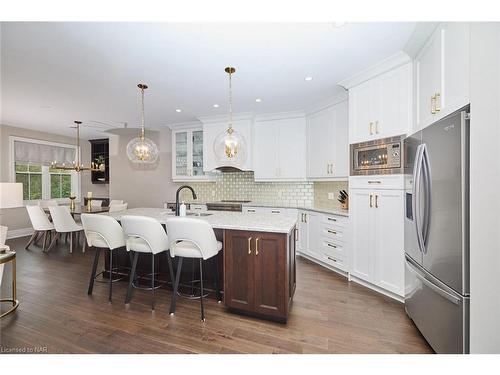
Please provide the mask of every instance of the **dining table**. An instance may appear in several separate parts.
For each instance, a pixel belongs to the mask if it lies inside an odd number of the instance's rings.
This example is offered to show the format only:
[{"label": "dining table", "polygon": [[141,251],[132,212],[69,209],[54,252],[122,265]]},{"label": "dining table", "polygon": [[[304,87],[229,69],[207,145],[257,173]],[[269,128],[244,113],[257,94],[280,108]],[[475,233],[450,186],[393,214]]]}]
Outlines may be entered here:
[{"label": "dining table", "polygon": [[[69,205],[64,205],[64,206],[69,208],[69,210],[72,215],[72,216],[77,215],[81,215],[82,213],[95,214],[107,212],[109,211],[109,207],[105,206],[101,207],[92,207],[91,210],[88,210],[87,206],[81,206],[79,205],[74,207],[76,208],[72,209],[71,209]],[[44,207],[44,212],[50,214],[50,211],[48,207]]]}]

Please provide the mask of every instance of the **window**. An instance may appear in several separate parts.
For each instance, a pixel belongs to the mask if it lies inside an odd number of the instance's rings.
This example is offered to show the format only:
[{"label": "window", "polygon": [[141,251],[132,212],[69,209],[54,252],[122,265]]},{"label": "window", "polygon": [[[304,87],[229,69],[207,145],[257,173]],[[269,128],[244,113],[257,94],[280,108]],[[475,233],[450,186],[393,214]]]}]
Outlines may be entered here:
[{"label": "window", "polygon": [[15,163],[16,182],[23,183],[23,200],[31,200],[42,199],[42,166],[35,164],[25,164]]},{"label": "window", "polygon": [[72,190],[71,179],[71,171],[57,169],[49,168],[50,176],[50,181],[51,191],[50,195],[51,199],[64,198],[68,198],[71,194]]},{"label": "window", "polygon": [[47,199],[64,199],[69,197],[73,191],[78,200],[79,192],[80,176],[76,171],[55,169],[50,167],[50,163],[55,160],[62,163],[71,164],[75,157],[77,149],[72,145],[67,145],[16,137],[10,137],[11,157],[11,181],[19,182],[23,184],[23,200],[28,201]]}]

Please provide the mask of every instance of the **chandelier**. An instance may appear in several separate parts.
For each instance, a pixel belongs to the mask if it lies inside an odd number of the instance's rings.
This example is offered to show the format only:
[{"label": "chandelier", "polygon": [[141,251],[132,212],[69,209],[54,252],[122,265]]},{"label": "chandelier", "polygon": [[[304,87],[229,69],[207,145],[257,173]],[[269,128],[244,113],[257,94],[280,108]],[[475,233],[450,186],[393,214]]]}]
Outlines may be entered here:
[{"label": "chandelier", "polygon": [[77,172],[85,171],[100,172],[105,171],[105,163],[97,163],[91,162],[89,166],[85,166],[80,160],[80,125],[83,123],[80,121],[74,121],[75,125],[71,128],[75,128],[77,133],[76,140],[77,138],[76,160],[72,164],[66,165],[65,163],[59,164],[55,161],[51,162],[51,168],[65,170],[73,170]]},{"label": "chandelier", "polygon": [[127,155],[129,160],[134,163],[141,164],[152,164],[156,162],[158,158],[158,149],[155,143],[151,140],[145,137],[145,127],[144,104],[144,90],[149,87],[145,84],[137,84],[141,92],[141,101],[142,105],[141,110],[141,114],[142,118],[140,135],[129,142],[127,146]]},{"label": "chandelier", "polygon": [[229,76],[229,119],[228,128],[217,136],[214,142],[214,150],[217,160],[225,165],[234,165],[239,166],[245,162],[246,158],[246,146],[244,138],[242,135],[233,129],[232,97],[232,76],[235,72],[235,67],[226,67],[225,71]]}]

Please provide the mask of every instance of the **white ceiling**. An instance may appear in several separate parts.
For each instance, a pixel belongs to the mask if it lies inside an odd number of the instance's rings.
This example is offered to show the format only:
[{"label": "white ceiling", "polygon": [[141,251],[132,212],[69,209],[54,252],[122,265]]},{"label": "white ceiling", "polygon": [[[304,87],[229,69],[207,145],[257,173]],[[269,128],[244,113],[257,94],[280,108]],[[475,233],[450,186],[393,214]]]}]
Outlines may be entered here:
[{"label": "white ceiling", "polygon": [[[227,114],[227,75],[223,68],[229,65],[237,67],[233,80],[234,112],[264,113],[302,109],[343,91],[336,83],[403,49],[415,27],[415,23],[351,23],[337,28],[330,23],[299,24],[210,23],[1,23],[1,123],[69,135],[75,134],[69,127],[75,119],[117,124],[127,122],[131,128],[138,126],[140,118],[140,97],[136,84],[143,81],[151,87],[146,92],[146,123],[150,128],[163,126],[167,124],[194,120],[198,116]],[[103,136],[94,128],[83,129],[83,137]],[[304,81],[304,76],[314,76],[311,82]],[[257,97],[262,98],[261,104],[254,101]],[[181,114],[174,111],[178,108],[182,109]],[[220,108],[212,108],[216,102]]]}]

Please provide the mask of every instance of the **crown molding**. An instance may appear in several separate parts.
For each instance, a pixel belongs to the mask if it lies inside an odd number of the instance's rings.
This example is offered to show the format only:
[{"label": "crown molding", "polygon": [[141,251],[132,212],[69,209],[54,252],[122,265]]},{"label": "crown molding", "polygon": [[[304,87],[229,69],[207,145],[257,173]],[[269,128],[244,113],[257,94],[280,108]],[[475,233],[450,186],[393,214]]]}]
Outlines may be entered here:
[{"label": "crown molding", "polygon": [[346,89],[349,89],[373,78],[389,71],[412,61],[409,55],[402,51],[401,51],[393,55],[362,71],[338,83],[338,84]]},{"label": "crown molding", "polygon": [[308,107],[305,111],[306,115],[314,114],[315,113],[343,102],[348,100],[348,92],[349,91],[345,90],[344,91],[338,94],[327,99],[321,101],[313,105]]},{"label": "crown molding", "polygon": [[437,22],[418,22],[413,32],[408,41],[403,49],[403,51],[413,58],[417,55],[424,46],[427,41],[441,23]]},{"label": "crown molding", "polygon": [[269,121],[285,119],[289,119],[305,117],[306,113],[302,110],[299,110],[295,111],[279,112],[273,113],[269,113],[257,115],[255,117],[255,121],[259,121],[261,122],[265,121]]},{"label": "crown molding", "polygon": [[181,128],[191,128],[198,127],[202,126],[202,123],[199,121],[190,121],[186,122],[182,122],[178,123],[166,124],[166,126],[173,130]]},{"label": "crown molding", "polygon": [[[204,125],[207,124],[226,122],[228,122],[228,118],[229,118],[228,114],[223,114],[225,115],[207,116],[201,116],[197,117],[199,121],[203,123]],[[251,112],[244,112],[240,113],[237,113],[233,114],[233,121],[252,120],[253,120],[254,116],[255,115]]]}]

